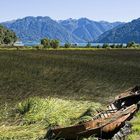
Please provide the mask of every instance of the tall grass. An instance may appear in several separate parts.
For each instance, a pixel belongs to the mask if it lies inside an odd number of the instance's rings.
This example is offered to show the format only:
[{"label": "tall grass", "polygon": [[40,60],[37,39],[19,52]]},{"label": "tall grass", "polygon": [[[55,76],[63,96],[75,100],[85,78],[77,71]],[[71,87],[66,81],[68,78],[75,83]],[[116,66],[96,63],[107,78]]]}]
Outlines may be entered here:
[{"label": "tall grass", "polygon": [[10,126],[9,124],[1,126],[0,129],[0,139],[4,138],[15,139],[21,138],[32,139],[38,139],[44,136],[47,132],[47,128],[50,126],[57,126],[55,125],[64,126],[62,127],[67,126],[77,123],[81,121],[81,116],[91,107],[95,109],[96,109],[102,106],[98,103],[91,102],[85,101],[78,101],[66,100],[50,98],[44,99],[37,97],[33,97],[35,98],[29,98],[24,101],[17,104],[13,113],[14,118],[13,125]]},{"label": "tall grass", "polygon": [[[93,109],[95,104],[94,102],[98,102],[102,104],[105,104],[111,101],[115,95],[132,86],[139,85],[140,73],[140,50],[131,49],[111,50],[103,49],[99,50],[91,49],[67,49],[69,50],[62,49],[58,50],[23,50],[19,51],[13,50],[0,50],[0,125],[0,133],[1,139],[4,135],[9,138],[11,133],[12,137],[16,133],[22,137],[31,133],[34,138],[35,132],[40,133],[38,126],[41,127],[41,136],[45,128],[49,125],[59,124],[64,126],[72,124],[80,120],[90,119],[88,115],[81,116],[89,108],[93,101]],[[30,126],[35,126],[36,130],[32,130]],[[15,105],[16,107],[16,113],[15,110]]]},{"label": "tall grass", "polygon": [[55,98],[51,98],[43,99],[36,97],[33,98],[30,98],[18,104],[16,109],[17,111],[17,115],[18,113],[20,117],[22,117],[23,124],[31,124],[39,122],[45,122],[46,126],[53,125],[61,125],[63,126],[70,125],[75,122],[72,122],[77,119],[83,114],[80,113],[84,113],[88,108],[93,107],[96,109],[102,106],[98,103],[91,102],[85,101],[86,102],[80,101],[64,100]]},{"label": "tall grass", "polygon": [[0,51],[0,75],[1,99],[0,97],[1,104],[5,104],[5,102],[11,103],[13,104],[26,98],[32,96],[38,96],[45,97],[49,96],[63,98],[69,98],[98,101],[106,103],[110,99],[121,91],[137,84],[139,84],[140,72],[140,62],[139,64],[140,56],[140,50],[101,50],[97,51],[85,50],[58,50],[38,51],[31,51]]}]

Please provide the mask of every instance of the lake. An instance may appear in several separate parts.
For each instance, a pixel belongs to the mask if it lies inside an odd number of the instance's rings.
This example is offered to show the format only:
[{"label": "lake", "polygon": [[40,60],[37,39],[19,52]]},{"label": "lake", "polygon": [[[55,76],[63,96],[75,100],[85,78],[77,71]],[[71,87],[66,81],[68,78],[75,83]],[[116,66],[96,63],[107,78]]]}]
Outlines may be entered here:
[{"label": "lake", "polygon": [[[24,46],[35,46],[40,45],[40,42],[34,41],[30,41],[28,42],[23,42]],[[77,44],[75,45],[79,46],[83,47],[87,45],[89,43],[70,43],[74,45]],[[92,47],[93,46],[104,46],[102,45],[106,43],[104,43],[90,43]],[[108,43],[106,44],[112,45],[114,44],[117,45],[123,44],[121,43]],[[65,43],[60,43],[61,46],[64,46]],[[125,45],[127,44],[123,43],[124,47]]]}]

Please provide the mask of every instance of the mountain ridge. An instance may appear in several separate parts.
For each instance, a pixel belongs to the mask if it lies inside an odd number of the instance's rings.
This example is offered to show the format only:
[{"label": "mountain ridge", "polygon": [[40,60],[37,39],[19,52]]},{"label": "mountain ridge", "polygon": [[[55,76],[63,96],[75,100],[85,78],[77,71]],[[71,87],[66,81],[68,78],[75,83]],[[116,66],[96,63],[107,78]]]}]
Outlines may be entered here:
[{"label": "mountain ridge", "polygon": [[110,23],[105,21],[103,22],[99,22],[87,19],[87,18],[74,19],[60,20],[57,21],[50,18],[51,17],[45,16],[46,17],[39,16],[37,17],[29,16],[27,17],[7,22],[3,22],[2,25],[3,25],[10,29],[14,31],[19,38],[23,41],[38,41],[43,38],[47,37],[51,39],[58,39],[62,42],[71,42],[75,43],[79,42],[81,43],[88,42],[92,42],[97,39],[100,35],[106,31],[111,29],[123,23],[119,22]]},{"label": "mountain ridge", "polygon": [[117,27],[105,32],[101,35],[100,35],[96,41],[96,42],[101,43],[99,42],[106,43],[127,43],[133,41],[137,43],[140,43],[140,18],[133,20],[132,21],[127,23],[123,25],[117,26]]}]

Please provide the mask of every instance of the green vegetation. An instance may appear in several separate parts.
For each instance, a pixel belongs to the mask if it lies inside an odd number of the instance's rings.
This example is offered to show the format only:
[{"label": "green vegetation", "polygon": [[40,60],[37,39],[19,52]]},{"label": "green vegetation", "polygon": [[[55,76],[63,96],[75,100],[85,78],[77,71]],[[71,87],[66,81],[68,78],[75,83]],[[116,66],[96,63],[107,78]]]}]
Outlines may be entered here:
[{"label": "green vegetation", "polygon": [[85,102],[81,101],[77,101],[65,100],[54,98],[50,98],[43,99],[36,97],[32,98],[30,98],[18,104],[16,108],[16,112],[22,117],[22,123],[25,124],[31,124],[43,121],[45,121],[46,126],[53,125],[63,125],[67,126],[72,124],[74,120],[75,120],[81,116],[81,111],[82,113],[85,111],[90,107],[95,109],[101,106],[102,105],[93,102],[93,103],[86,101]]},{"label": "green vegetation", "polygon": [[12,44],[10,45],[14,44],[17,39],[17,38],[14,32],[7,29],[1,25],[0,26],[0,45],[2,45],[7,44],[5,45]]},{"label": "green vegetation", "polygon": [[85,101],[64,100],[56,98],[53,98],[49,97],[45,99],[37,97],[33,97],[35,98],[29,98],[17,104],[14,110],[8,115],[12,117],[11,118],[8,123],[10,123],[10,125],[8,124],[0,127],[0,140],[1,138],[18,139],[31,139],[35,140],[36,139],[43,138],[45,135],[49,126],[56,126],[54,125],[67,126],[76,123],[81,122],[79,121],[84,120],[83,115],[83,114],[89,107],[95,109],[100,107],[101,105],[97,103]]},{"label": "green vegetation", "polygon": [[65,43],[64,46],[64,48],[71,48],[73,46],[69,43]]},{"label": "green vegetation", "polygon": [[41,43],[44,47],[45,48],[51,48],[55,49],[59,48],[59,42],[60,44],[59,40],[51,40],[47,38],[44,39],[43,40],[42,38]]},{"label": "green vegetation", "polygon": [[46,48],[50,46],[50,40],[47,38],[45,38],[41,40],[41,44]]},{"label": "green vegetation", "polygon": [[128,88],[139,85],[140,69],[140,49],[94,49],[90,48],[80,49],[66,49],[62,49],[38,50],[39,51],[33,50],[0,50],[0,85],[1,89],[0,98],[0,139],[12,138],[17,140],[21,139],[38,139],[44,136],[47,130],[48,125],[53,125],[58,124],[66,126],[80,121],[89,120],[95,110],[93,109],[100,107],[100,104],[106,104],[114,98],[114,96]]},{"label": "green vegetation", "polygon": [[90,43],[88,41],[88,45],[87,43],[86,48],[91,48],[92,47]]},{"label": "green vegetation", "polygon": [[140,136],[140,112],[138,112],[136,116],[132,121],[131,124],[132,122],[132,133],[129,137],[130,140],[139,140]]},{"label": "green vegetation", "polygon": [[125,48],[123,49],[128,48],[128,49],[133,48],[140,48],[140,44],[136,44],[135,42],[130,42],[125,45],[121,44],[113,44],[111,45],[106,43],[102,45],[104,46],[92,46],[92,45],[88,43],[87,46],[84,47],[88,48],[102,48],[111,49],[116,48],[120,49]]}]

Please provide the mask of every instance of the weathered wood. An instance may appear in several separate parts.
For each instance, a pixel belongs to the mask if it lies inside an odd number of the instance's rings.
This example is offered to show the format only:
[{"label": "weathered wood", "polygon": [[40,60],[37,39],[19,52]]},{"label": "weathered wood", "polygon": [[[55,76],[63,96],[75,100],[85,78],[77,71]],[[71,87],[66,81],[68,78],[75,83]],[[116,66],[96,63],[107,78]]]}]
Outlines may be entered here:
[{"label": "weathered wood", "polygon": [[97,115],[96,113],[92,119],[92,120],[78,124],[73,126],[62,128],[56,128],[50,129],[48,133],[47,138],[50,138],[50,140],[60,138],[64,138],[67,140],[76,140],[80,137],[88,137],[92,135],[93,135],[100,138],[111,135],[116,133],[115,137],[123,137],[123,133],[121,131],[117,131],[120,130],[124,126],[126,121],[130,120],[133,116],[133,114],[137,111],[138,107],[137,103],[140,101],[140,87],[136,86],[136,87],[123,93],[116,97],[114,102],[109,105],[105,111],[101,110],[97,110]]},{"label": "weathered wood", "polygon": [[81,124],[69,127],[63,128],[59,128],[50,130],[52,131],[52,132],[56,137],[57,138],[73,139],[76,139],[78,137],[88,137],[94,134],[97,136],[100,136],[100,133],[110,133],[120,126],[123,123],[127,120],[128,120],[131,115],[136,111],[137,107],[136,105],[133,105],[125,109],[123,109],[117,112],[112,115],[111,115],[107,118],[102,118],[94,120],[89,121]]}]

